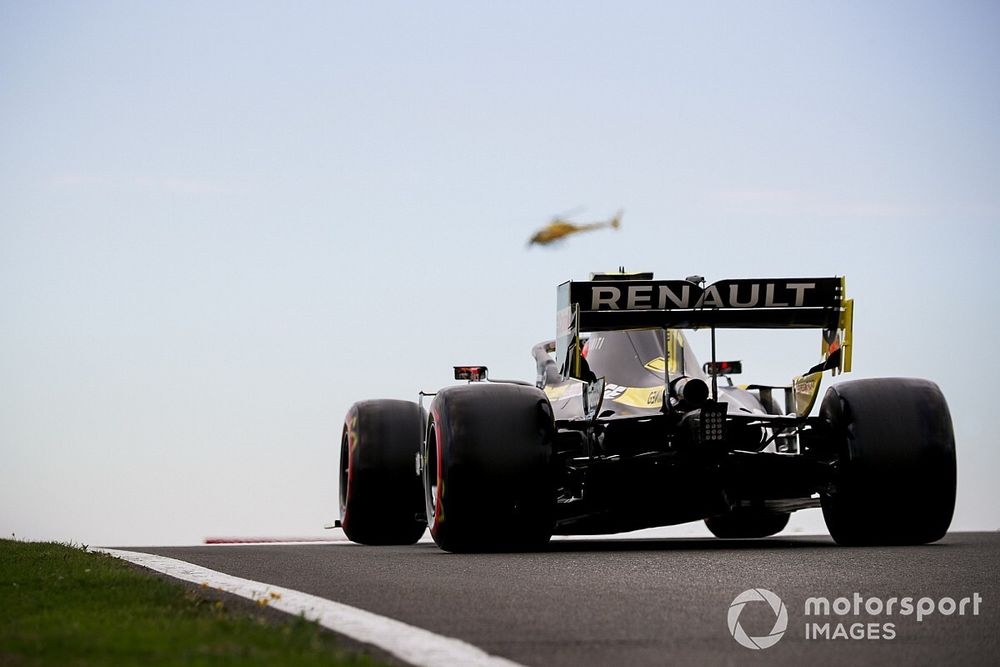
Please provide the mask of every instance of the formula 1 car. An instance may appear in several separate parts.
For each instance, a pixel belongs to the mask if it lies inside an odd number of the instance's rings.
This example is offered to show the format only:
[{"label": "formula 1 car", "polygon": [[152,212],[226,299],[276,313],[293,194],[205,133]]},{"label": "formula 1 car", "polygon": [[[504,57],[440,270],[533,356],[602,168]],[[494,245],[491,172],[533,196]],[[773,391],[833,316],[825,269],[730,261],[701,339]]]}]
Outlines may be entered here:
[{"label": "formula 1 car", "polygon": [[[351,541],[370,545],[415,543],[429,526],[434,541],[447,552],[538,548],[554,534],[605,534],[700,520],[719,538],[759,538],[781,532],[794,510],[821,506],[831,536],[841,545],[922,544],[943,538],[951,522],[956,492],[955,442],[948,406],[938,386],[927,380],[891,378],[841,382],[828,389],[816,416],[811,416],[823,374],[851,371],[853,302],[846,297],[843,277],[722,280],[707,286],[699,275],[683,280],[654,280],[651,273],[593,274],[588,281],[563,283],[557,290],[557,337],[534,347],[536,383],[491,380],[484,366],[456,366],[455,377],[468,383],[421,395],[419,401],[379,400],[357,402],[349,410],[342,433],[340,467],[340,524]],[[821,361],[786,386],[735,385],[731,377],[741,371],[741,362],[717,360],[715,330],[721,328],[812,328],[822,330]],[[700,366],[683,332],[686,328],[711,330],[711,360]],[[428,411],[422,405],[424,396],[433,396]]]}]

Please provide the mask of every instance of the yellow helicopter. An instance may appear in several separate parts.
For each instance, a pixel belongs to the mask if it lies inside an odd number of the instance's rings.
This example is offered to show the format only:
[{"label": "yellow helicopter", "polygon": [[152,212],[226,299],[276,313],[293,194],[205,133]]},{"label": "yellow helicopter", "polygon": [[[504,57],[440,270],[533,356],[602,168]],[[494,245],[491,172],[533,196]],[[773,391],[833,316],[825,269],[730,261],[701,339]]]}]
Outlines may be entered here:
[{"label": "yellow helicopter", "polygon": [[576,233],[594,230],[606,227],[616,229],[620,228],[623,210],[619,210],[617,214],[609,220],[590,223],[573,223],[567,220],[565,216],[555,216],[550,223],[535,233],[528,242],[528,246],[535,245],[547,245]]}]

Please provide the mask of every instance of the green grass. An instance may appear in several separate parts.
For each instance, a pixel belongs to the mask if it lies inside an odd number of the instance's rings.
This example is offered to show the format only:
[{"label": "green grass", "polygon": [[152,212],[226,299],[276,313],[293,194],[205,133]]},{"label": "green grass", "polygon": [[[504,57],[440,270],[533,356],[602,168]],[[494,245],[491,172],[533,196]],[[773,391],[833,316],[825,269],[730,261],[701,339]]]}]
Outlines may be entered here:
[{"label": "green grass", "polygon": [[220,664],[315,665],[377,665],[371,657],[351,652],[338,645],[336,637],[312,622],[290,616],[286,619],[256,610],[251,604],[223,602],[210,590],[195,589],[147,574],[109,556],[66,545],[0,540],[0,665],[216,665]]}]

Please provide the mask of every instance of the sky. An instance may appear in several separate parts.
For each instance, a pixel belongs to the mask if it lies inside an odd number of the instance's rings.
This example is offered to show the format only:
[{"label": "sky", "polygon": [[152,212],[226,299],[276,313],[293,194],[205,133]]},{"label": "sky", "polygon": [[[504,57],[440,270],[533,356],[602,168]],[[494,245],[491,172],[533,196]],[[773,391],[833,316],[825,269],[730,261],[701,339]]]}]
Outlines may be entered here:
[{"label": "sky", "polygon": [[[495,377],[534,379],[531,345],[554,335],[556,284],[622,266],[668,279],[844,275],[856,304],[854,372],[840,379],[892,376],[931,378],[949,399],[958,444],[959,490],[953,530],[1000,530],[999,412],[996,408],[1000,201],[1000,6],[992,2],[632,2],[468,3],[0,2],[0,535],[112,545],[184,544],[219,535],[323,535],[322,525],[337,517],[337,459],[343,416],[354,401],[382,397],[406,398],[450,384],[454,364],[486,364]],[[719,357],[744,359],[744,381],[782,383],[818,361],[817,332],[722,332]],[[526,239],[553,216],[573,209],[578,222],[605,218],[624,208],[622,229],[581,235],[553,248],[526,248]],[[820,512],[811,509],[792,518],[796,531],[824,531]]]}]

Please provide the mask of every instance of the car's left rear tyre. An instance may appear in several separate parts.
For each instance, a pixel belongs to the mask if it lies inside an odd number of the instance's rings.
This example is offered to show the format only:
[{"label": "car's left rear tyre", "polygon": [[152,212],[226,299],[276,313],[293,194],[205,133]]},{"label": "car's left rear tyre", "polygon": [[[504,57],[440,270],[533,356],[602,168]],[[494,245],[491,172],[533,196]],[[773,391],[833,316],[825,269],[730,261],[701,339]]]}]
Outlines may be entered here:
[{"label": "car's left rear tyre", "polygon": [[432,403],[422,459],[422,473],[427,518],[433,539],[443,550],[455,552],[530,549],[544,544],[550,539],[553,528],[553,486],[551,480],[551,462],[554,425],[551,407],[544,393],[535,388],[509,384],[474,383],[440,390]]},{"label": "car's left rear tyre", "polygon": [[761,538],[777,534],[786,527],[790,517],[788,513],[763,510],[752,510],[736,509],[725,514],[706,518],[705,523],[709,530],[717,537],[726,539],[747,538]]},{"label": "car's left rear tyre", "polygon": [[374,545],[411,544],[419,540],[427,527],[423,514],[423,494],[421,482],[416,470],[416,457],[419,451],[423,418],[418,404],[408,401],[384,399],[356,402],[348,411],[342,432],[340,466],[340,496],[341,524],[348,539],[361,544]]}]

